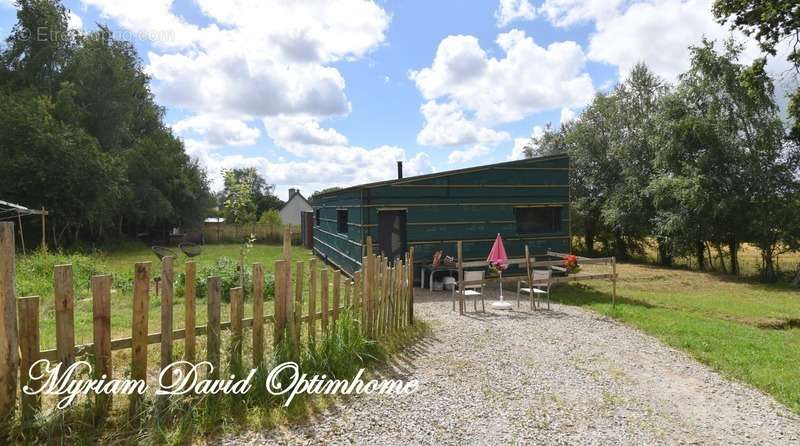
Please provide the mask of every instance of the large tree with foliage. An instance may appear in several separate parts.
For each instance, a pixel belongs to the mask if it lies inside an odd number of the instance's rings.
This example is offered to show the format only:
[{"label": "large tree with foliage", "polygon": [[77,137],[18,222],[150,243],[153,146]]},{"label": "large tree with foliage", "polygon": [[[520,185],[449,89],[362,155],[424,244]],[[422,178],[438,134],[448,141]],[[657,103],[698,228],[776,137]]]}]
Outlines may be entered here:
[{"label": "large tree with foliage", "polygon": [[[608,198],[602,208],[603,221],[613,233],[624,240],[629,251],[634,249],[641,252],[648,237],[653,234],[652,225],[654,214],[652,198],[648,192],[649,183],[656,174],[654,162],[658,147],[653,138],[657,128],[655,116],[659,101],[668,91],[667,85],[643,64],[636,64],[625,80],[615,88],[613,107],[609,112],[614,125],[611,134],[608,157],[619,170],[619,181],[609,185]],[[661,261],[667,265],[672,261],[663,239],[656,237]],[[625,253],[618,250],[617,254],[624,257]]]},{"label": "large tree with foliage", "polygon": [[52,0],[19,0],[16,24],[1,55],[0,90],[3,100],[2,127],[9,129],[0,135],[0,155],[4,161],[0,197],[35,207],[44,206],[51,210],[51,220],[61,234],[68,234],[73,241],[79,238],[103,239],[113,229],[118,233],[164,232],[173,225],[195,226],[200,223],[209,204],[209,193],[205,172],[186,153],[182,143],[163,122],[163,109],[156,105],[140,60],[131,44],[114,38],[108,29],[101,26],[97,32],[82,37],[67,27],[67,12],[60,2]]},{"label": "large tree with foliage", "polygon": [[[765,233],[764,216],[777,217],[783,204],[791,195],[793,186],[791,157],[786,150],[783,129],[773,97],[772,82],[764,71],[764,59],[758,60],[748,67],[737,62],[743,48],[732,41],[726,42],[723,53],[717,52],[712,41],[704,41],[701,45],[693,48],[691,69],[681,76],[676,93],[662,104],[658,159],[662,173],[651,185],[658,202],[657,233],[670,239],[675,249],[693,246],[700,268],[704,263],[705,242],[729,247],[731,272],[738,273],[738,251],[742,242],[751,241],[761,248],[765,261],[765,278],[774,278],[769,237]],[[776,219],[774,224],[785,224]]]},{"label": "large tree with foliage", "polygon": [[[721,23],[729,23],[731,27],[742,31],[747,35],[755,38],[763,51],[773,56],[777,54],[778,46],[781,42],[788,42],[790,49],[786,59],[793,64],[795,69],[794,77],[800,74],[800,9],[796,0],[715,0],[712,11]],[[800,85],[791,96],[788,111],[794,122],[792,130],[792,136],[795,141],[800,142]]]},{"label": "large tree with foliage", "polygon": [[232,194],[241,192],[237,190],[243,183],[248,185],[252,199],[253,207],[252,214],[249,218],[253,221],[258,221],[266,211],[280,209],[284,203],[275,194],[275,186],[267,183],[263,176],[259,174],[256,168],[251,167],[249,168],[240,168],[230,169],[223,172],[224,180],[224,187],[219,197],[220,203],[222,206],[226,217],[230,219],[232,217],[227,209],[226,203]]}]

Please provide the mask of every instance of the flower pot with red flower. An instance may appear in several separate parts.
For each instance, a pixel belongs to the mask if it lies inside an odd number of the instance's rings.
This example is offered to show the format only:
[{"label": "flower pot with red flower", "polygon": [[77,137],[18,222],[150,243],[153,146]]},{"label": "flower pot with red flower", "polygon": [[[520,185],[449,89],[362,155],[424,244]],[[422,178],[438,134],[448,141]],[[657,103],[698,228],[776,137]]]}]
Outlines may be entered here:
[{"label": "flower pot with red flower", "polygon": [[581,269],[578,263],[578,257],[574,255],[567,255],[564,260],[564,267],[567,271],[568,274],[574,274],[579,273]]}]

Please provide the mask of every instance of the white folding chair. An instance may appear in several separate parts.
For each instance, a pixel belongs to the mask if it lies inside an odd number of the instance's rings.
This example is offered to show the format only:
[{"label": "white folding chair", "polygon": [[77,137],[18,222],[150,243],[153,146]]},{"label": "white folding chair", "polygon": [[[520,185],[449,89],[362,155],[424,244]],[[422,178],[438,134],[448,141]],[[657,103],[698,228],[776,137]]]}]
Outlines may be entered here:
[{"label": "white folding chair", "polygon": [[473,300],[474,310],[477,311],[477,301],[476,303],[477,296],[481,296],[482,307],[482,311],[485,312],[485,306],[482,291],[483,287],[484,271],[464,271],[464,282],[482,281],[479,284],[465,285],[463,290],[458,289],[458,282],[453,288],[453,309],[455,312],[456,300],[456,294],[463,294],[465,298],[471,296]]},{"label": "white folding chair", "polygon": [[546,280],[545,284],[537,284],[530,286],[526,280],[519,280],[517,283],[517,305],[519,308],[521,294],[528,294],[530,301],[532,310],[536,308],[536,300],[541,296],[545,296],[547,300],[547,308],[550,309],[550,290],[551,286],[552,270],[548,269],[544,271],[533,271],[532,278],[534,281],[541,280]]}]

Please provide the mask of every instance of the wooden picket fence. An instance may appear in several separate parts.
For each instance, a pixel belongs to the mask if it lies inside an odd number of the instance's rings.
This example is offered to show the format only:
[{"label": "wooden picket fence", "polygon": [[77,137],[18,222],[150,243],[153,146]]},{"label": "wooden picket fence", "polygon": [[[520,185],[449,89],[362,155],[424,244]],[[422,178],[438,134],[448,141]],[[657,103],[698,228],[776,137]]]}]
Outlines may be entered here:
[{"label": "wooden picket fence", "polygon": [[[215,367],[211,379],[219,376],[223,330],[231,330],[232,361],[241,361],[245,328],[251,328],[253,365],[261,364],[264,358],[266,324],[273,324],[272,346],[287,341],[291,358],[297,360],[303,342],[315,342],[317,338],[334,329],[341,313],[346,310],[355,315],[359,327],[371,340],[391,336],[413,323],[413,251],[394,262],[374,254],[363,257],[365,267],[351,278],[336,270],[330,270],[315,259],[291,261],[291,235],[288,229],[284,232],[283,259],[275,262],[275,296],[272,315],[265,314],[263,298],[252,298],[253,318],[244,318],[244,293],[241,287],[230,291],[230,318],[223,322],[221,312],[221,278],[207,277],[207,325],[196,325],[196,263],[189,261],[185,263],[185,328],[176,330],[173,326],[174,259],[165,256],[161,264],[161,332],[148,333],[148,311],[151,295],[151,262],[136,263],[133,292],[132,333],[129,338],[111,339],[111,300],[112,276],[99,274],[91,279],[93,323],[93,344],[75,345],[74,330],[74,291],[71,265],[56,266],[54,273],[55,287],[56,349],[40,352],[39,319],[39,296],[15,297],[14,223],[0,223],[0,422],[16,411],[18,390],[26,386],[37,389],[42,383],[32,381],[28,373],[33,363],[42,358],[68,365],[84,354],[94,353],[96,376],[113,377],[112,351],[131,349],[131,380],[148,380],[148,345],[160,344],[160,368],[178,359],[194,362],[197,358],[196,337],[206,335],[206,359]],[[264,270],[262,263],[253,263],[252,296],[263,296]],[[38,397],[21,394],[20,404],[23,416],[31,416],[41,403]],[[104,417],[108,412],[112,400],[108,396],[98,396],[96,403],[97,416]],[[184,357],[177,359],[173,353],[173,343],[181,338],[184,342]],[[135,412],[140,401],[132,396],[129,407]],[[303,301],[306,282],[308,287],[306,312]],[[368,253],[372,252],[372,240],[367,239]]]}]

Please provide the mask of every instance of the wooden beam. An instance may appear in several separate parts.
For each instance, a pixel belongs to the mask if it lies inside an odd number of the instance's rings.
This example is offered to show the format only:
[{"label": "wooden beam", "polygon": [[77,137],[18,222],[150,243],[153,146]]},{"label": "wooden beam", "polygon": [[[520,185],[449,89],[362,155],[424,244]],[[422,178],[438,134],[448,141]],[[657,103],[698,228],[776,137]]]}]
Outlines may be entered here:
[{"label": "wooden beam", "polygon": [[0,419],[6,419],[13,414],[16,403],[17,381],[19,362],[18,350],[19,346],[18,337],[15,271],[15,245],[14,224],[10,222],[0,222]]}]

